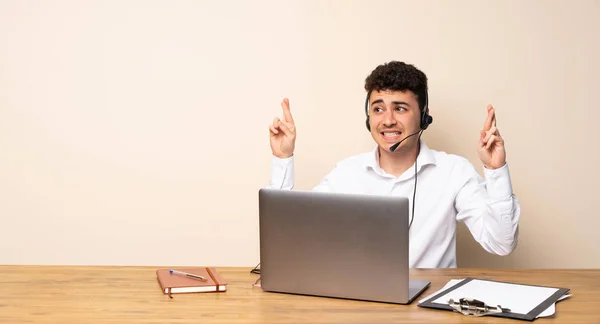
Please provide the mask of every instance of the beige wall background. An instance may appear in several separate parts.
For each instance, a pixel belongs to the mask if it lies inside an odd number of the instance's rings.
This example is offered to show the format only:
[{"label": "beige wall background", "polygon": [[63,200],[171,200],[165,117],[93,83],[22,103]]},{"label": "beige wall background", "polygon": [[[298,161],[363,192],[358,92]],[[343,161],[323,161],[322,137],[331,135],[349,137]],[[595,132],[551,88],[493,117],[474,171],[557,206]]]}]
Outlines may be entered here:
[{"label": "beige wall background", "polygon": [[342,158],[371,149],[375,145],[363,125],[364,78],[380,63],[401,59],[422,68],[430,79],[430,108],[435,121],[423,136],[432,148],[468,157],[481,171],[475,148],[489,102],[496,106],[499,129],[505,139],[515,192],[523,205],[519,246],[512,255],[502,258],[488,255],[462,226],[458,232],[459,266],[496,267],[583,268],[600,267],[598,244],[599,215],[597,210],[600,156],[595,131],[599,118],[597,95],[600,89],[600,1],[275,1],[32,1],[2,0],[0,6],[0,264],[219,265],[252,266],[259,262],[257,190],[268,183],[270,160],[267,125],[280,113],[280,99],[289,96],[298,131],[296,172],[298,189],[311,189]]}]

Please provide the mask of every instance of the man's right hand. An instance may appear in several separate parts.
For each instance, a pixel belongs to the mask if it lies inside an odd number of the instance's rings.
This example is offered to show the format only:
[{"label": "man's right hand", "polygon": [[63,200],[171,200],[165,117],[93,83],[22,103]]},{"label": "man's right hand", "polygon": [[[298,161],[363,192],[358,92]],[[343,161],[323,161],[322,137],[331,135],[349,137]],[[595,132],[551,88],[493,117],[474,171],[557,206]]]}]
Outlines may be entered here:
[{"label": "man's right hand", "polygon": [[295,148],[296,130],[289,106],[289,101],[286,97],[281,104],[283,111],[283,121],[276,117],[273,121],[272,125],[269,126],[270,132],[270,144],[273,155],[279,158],[288,158],[292,156]]}]

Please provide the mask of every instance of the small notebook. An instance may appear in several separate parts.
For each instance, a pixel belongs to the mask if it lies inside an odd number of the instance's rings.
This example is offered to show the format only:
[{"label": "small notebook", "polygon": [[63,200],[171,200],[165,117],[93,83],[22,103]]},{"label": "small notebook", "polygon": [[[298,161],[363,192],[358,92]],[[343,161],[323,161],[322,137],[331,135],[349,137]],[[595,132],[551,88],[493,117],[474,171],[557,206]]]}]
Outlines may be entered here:
[{"label": "small notebook", "polygon": [[167,295],[182,293],[216,292],[224,292],[227,288],[227,283],[214,268],[208,267],[194,267],[192,268],[174,268],[173,270],[184,272],[204,277],[207,281],[204,281],[176,274],[170,273],[170,269],[160,269],[156,271],[157,279],[164,294],[169,294]]}]

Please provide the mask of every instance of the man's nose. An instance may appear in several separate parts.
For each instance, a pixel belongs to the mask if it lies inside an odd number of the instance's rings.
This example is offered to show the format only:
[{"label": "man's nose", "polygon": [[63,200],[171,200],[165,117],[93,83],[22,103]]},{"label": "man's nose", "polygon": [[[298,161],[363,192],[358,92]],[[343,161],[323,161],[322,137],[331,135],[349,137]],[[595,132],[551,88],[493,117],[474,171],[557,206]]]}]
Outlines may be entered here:
[{"label": "man's nose", "polygon": [[391,112],[386,112],[384,119],[384,125],[387,126],[392,126],[396,124],[396,120],[394,115],[393,112],[389,111]]}]

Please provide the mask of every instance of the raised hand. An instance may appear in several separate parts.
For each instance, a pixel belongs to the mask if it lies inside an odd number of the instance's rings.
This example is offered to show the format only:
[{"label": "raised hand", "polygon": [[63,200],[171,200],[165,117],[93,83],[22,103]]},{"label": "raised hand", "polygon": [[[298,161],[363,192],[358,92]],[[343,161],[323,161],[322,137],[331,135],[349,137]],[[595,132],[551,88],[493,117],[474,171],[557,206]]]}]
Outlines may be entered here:
[{"label": "raised hand", "polygon": [[480,131],[480,137],[478,145],[478,154],[481,161],[487,169],[496,169],[505,165],[506,161],[506,155],[504,141],[499,132],[496,126],[495,110],[492,105],[488,105],[487,110],[488,114],[483,126],[483,130]]},{"label": "raised hand", "polygon": [[283,121],[276,117],[273,121],[272,125],[269,126],[270,132],[270,144],[273,155],[279,158],[288,158],[292,156],[295,148],[296,130],[290,109],[289,101],[286,97],[281,104],[283,111]]}]

